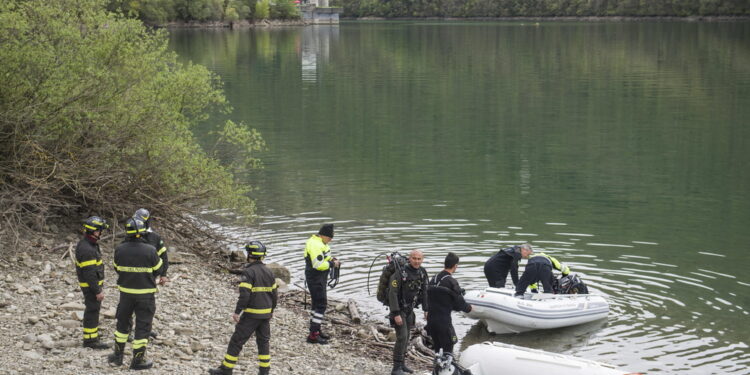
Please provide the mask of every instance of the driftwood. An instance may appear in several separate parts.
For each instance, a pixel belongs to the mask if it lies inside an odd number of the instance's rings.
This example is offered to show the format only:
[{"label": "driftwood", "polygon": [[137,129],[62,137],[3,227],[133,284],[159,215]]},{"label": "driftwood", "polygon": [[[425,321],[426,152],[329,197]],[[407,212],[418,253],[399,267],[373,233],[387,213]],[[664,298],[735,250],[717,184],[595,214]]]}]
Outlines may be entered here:
[{"label": "driftwood", "polygon": [[72,254],[73,244],[70,244],[66,246],[68,246],[68,250],[64,252],[63,253],[60,259],[61,260],[63,260],[65,257],[70,256],[72,257]]},{"label": "driftwood", "polygon": [[347,306],[352,320],[355,324],[359,324],[361,323],[361,319],[358,310],[357,306],[354,300],[350,299],[349,299],[347,303]]},{"label": "driftwood", "polygon": [[73,245],[71,244],[68,248],[67,254],[68,253],[70,258],[72,262],[74,267],[76,266],[76,261],[75,257],[73,253]]},{"label": "driftwood", "polygon": [[[67,244],[61,244],[51,249],[52,252],[56,252],[67,248],[68,247],[73,245],[71,244],[65,243]],[[63,257],[64,259],[64,256]]]},{"label": "driftwood", "polygon": [[376,341],[381,342],[380,336],[377,330],[374,326],[370,325],[371,326],[368,326],[372,335],[375,340]]}]

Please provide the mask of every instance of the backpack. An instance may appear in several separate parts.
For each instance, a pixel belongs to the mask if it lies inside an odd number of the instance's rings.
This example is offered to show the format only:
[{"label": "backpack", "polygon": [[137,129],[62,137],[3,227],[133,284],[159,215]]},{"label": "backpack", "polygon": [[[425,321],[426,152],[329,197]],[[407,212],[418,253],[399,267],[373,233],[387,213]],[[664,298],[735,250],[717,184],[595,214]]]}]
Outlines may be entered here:
[{"label": "backpack", "polygon": [[398,271],[401,275],[401,269],[407,264],[407,260],[397,252],[395,252],[386,258],[388,262],[382,269],[378,284],[376,296],[378,301],[387,306],[388,304],[388,297],[390,286],[389,282],[392,275]]}]

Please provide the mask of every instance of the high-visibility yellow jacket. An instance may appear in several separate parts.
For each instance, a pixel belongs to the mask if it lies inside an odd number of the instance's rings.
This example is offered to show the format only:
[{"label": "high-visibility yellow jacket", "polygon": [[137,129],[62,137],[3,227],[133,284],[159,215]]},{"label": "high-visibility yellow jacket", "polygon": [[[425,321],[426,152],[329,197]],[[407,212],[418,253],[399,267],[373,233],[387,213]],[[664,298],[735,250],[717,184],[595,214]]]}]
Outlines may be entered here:
[{"label": "high-visibility yellow jacket", "polygon": [[[529,256],[529,262],[533,260],[538,261],[540,260],[546,263],[549,262],[553,268],[561,272],[563,276],[567,276],[570,272],[569,267],[563,263],[559,262],[557,259],[542,252],[543,253],[536,253]],[[534,283],[530,285],[530,289],[537,289],[537,285],[538,284]]]},{"label": "high-visibility yellow jacket", "polygon": [[316,234],[310,237],[306,243],[304,254],[306,265],[306,272],[313,271],[326,272],[333,266],[332,261],[333,258],[330,255],[330,249],[328,245],[324,243],[321,237]]}]

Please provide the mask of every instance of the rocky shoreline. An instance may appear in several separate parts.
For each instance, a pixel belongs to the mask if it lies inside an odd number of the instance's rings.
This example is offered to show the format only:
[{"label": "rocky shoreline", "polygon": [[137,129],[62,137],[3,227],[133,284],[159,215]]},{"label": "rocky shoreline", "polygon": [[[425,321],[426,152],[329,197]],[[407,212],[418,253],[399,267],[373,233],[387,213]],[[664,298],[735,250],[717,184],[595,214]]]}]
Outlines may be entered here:
[{"label": "rocky shoreline", "polygon": [[[62,241],[46,239],[36,243],[24,243],[12,252],[6,248],[0,255],[0,331],[5,350],[0,352],[0,373],[7,374],[115,374],[127,370],[131,353],[130,345],[126,347],[125,365],[112,368],[105,359],[110,350],[95,351],[81,346],[81,324],[83,301],[71,260],[63,256],[77,239],[71,236]],[[159,288],[154,326],[159,336],[148,344],[148,355],[155,363],[155,367],[142,373],[204,374],[208,368],[218,366],[234,328],[230,317],[237,299],[236,276],[218,270],[194,254],[170,250],[170,257],[177,261],[169,269],[171,283]],[[332,374],[389,374],[391,362],[388,337],[378,335],[374,328],[341,322],[327,327],[335,339],[328,345],[313,345],[305,342],[308,326],[308,314],[299,304],[299,293],[285,288],[272,321],[271,358],[271,374],[305,374],[326,371]],[[111,266],[112,252],[111,240],[103,244],[103,260],[106,265],[105,292],[100,323],[100,332],[105,343],[113,343],[114,317],[119,293],[115,287],[116,275]],[[241,354],[236,373],[256,373],[256,344],[252,337]],[[333,302],[333,310],[343,310],[345,304]],[[370,346],[374,334],[379,342]]]}]

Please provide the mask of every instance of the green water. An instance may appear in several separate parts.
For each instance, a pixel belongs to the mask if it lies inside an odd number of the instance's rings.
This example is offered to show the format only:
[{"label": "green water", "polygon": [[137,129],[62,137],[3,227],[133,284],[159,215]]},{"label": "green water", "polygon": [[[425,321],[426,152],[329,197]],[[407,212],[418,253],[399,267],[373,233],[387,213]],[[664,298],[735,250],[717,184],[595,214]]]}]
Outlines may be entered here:
[{"label": "green water", "polygon": [[[636,371],[675,374],[749,374],[750,361],[750,244],[750,23],[627,22],[621,23],[344,23],[339,26],[256,30],[188,30],[172,32],[172,47],[186,60],[204,64],[223,78],[227,96],[235,108],[232,119],[246,122],[261,131],[270,148],[261,154],[266,169],[246,177],[255,186],[261,217],[256,228],[226,228],[240,242],[254,236],[268,244],[272,259],[288,265],[299,280],[303,266],[301,254],[305,239],[324,222],[336,222],[337,232],[331,249],[344,262],[345,272],[334,296],[357,298],[374,318],[382,318],[382,309],[367,293],[367,275],[372,256],[385,251],[419,248],[426,252],[425,264],[432,275],[440,270],[444,255],[451,250],[463,257],[456,279],[468,290],[485,286],[481,264],[502,245],[527,242],[567,263],[597,293],[607,296],[611,309],[608,320],[573,328],[516,335],[488,336],[476,322],[459,316],[455,322],[463,346],[490,339],[608,362]],[[197,131],[207,144],[218,117]]]}]

